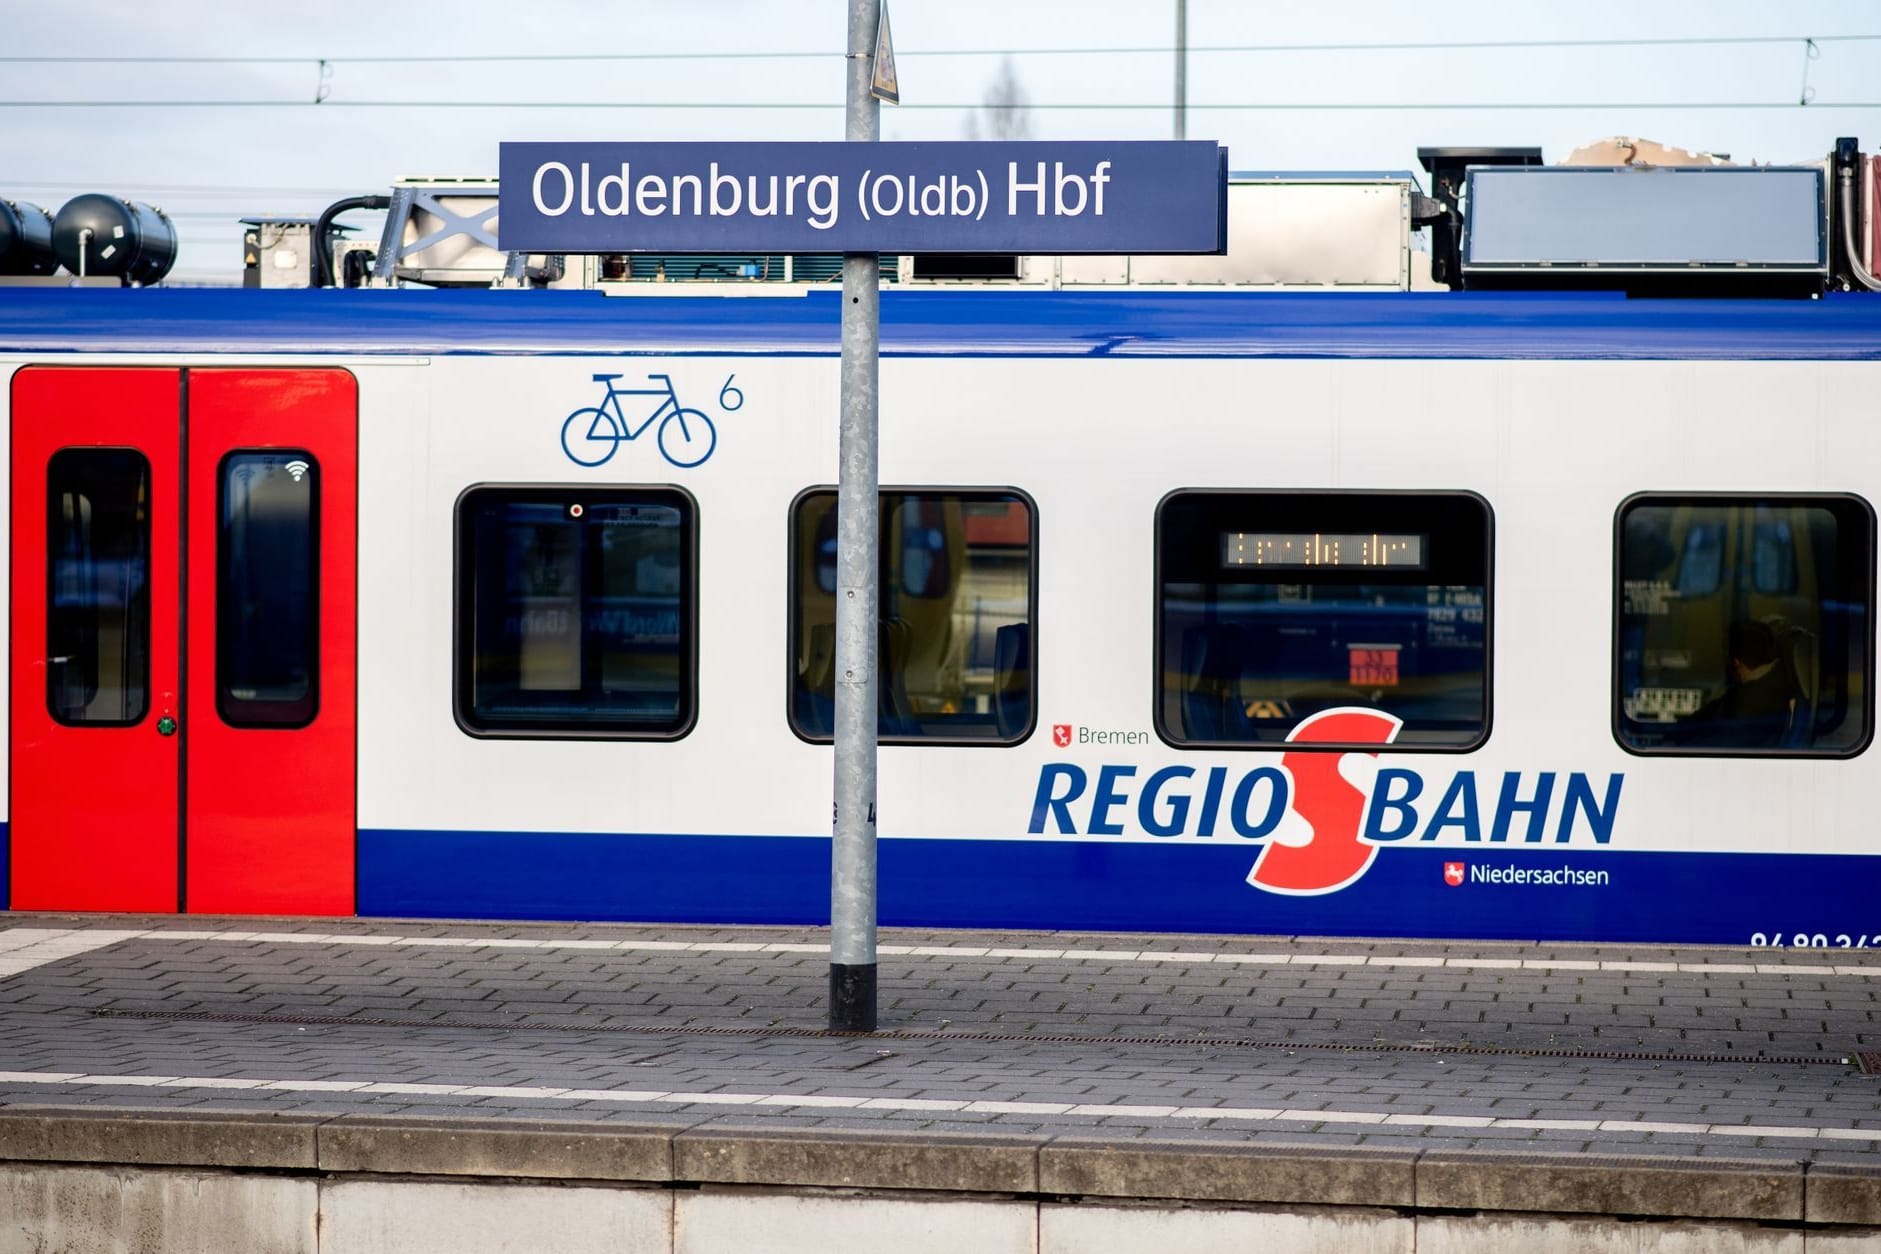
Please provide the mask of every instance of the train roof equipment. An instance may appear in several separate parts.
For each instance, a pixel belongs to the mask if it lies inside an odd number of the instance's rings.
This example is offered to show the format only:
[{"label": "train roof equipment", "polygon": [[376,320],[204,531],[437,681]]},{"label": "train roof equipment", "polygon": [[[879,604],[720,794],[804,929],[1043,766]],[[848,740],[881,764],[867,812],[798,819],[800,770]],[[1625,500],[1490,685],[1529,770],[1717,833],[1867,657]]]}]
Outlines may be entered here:
[{"label": "train roof equipment", "polygon": [[[882,258],[885,290],[1215,290],[1360,294],[1460,290],[1584,289],[1653,296],[1796,297],[1881,288],[1881,162],[1844,137],[1822,161],[1788,166],[1733,166],[1713,156],[1648,164],[1670,150],[1641,141],[1618,141],[1572,160],[1624,150],[1625,164],[1543,166],[1539,147],[1424,147],[1417,153],[1433,188],[1427,196],[1412,171],[1244,171],[1228,176],[1228,251],[1210,256],[905,255]],[[796,294],[833,284],[840,274],[840,255],[714,254],[525,255],[501,249],[496,179],[413,178],[381,194],[345,197],[313,219],[251,218],[243,246],[246,287],[577,288],[617,295]],[[54,251],[72,273],[116,276],[126,287],[157,283],[175,260],[176,232],[162,211],[114,196],[88,195],[69,201],[47,233],[45,211],[0,199],[0,285],[47,283]],[[338,216],[362,209],[386,212],[377,245],[347,236]]]}]

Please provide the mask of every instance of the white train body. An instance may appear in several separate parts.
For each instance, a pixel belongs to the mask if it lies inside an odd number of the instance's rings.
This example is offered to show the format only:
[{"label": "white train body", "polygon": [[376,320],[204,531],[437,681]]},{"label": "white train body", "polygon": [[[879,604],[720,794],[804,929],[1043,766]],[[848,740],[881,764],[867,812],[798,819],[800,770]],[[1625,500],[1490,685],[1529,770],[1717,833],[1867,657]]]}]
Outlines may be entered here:
[{"label": "white train body", "polygon": [[[1422,297],[1364,298],[1385,322],[1299,329],[1270,344],[1260,321],[1325,305],[1317,298],[1057,298],[1038,295],[1039,325],[1007,335],[981,319],[1028,320],[1012,297],[927,297],[918,328],[886,301],[880,423],[884,490],[1011,493],[1024,505],[1033,574],[1021,727],[973,741],[884,743],[879,753],[882,918],[886,924],[1881,945],[1881,758],[1864,751],[1872,732],[1873,514],[1837,551],[1867,570],[1844,710],[1819,742],[1772,748],[1623,744],[1618,518],[1637,499],[1834,502],[1844,523],[1881,497],[1881,310],[1780,310],[1775,330],[1762,323],[1709,339],[1703,316],[1651,309],[1606,324],[1600,302],[1484,302],[1479,322],[1449,330],[1422,324]],[[837,478],[838,377],[831,324],[770,319],[772,301],[613,302],[581,334],[459,340],[447,327],[354,335],[312,305],[269,306],[245,328],[234,294],[167,338],[156,324],[92,340],[36,323],[38,292],[11,296],[0,358],[15,487],[47,472],[22,465],[21,429],[49,420],[22,402],[22,379],[63,371],[344,373],[357,387],[355,851],[350,902],[329,897],[299,909],[381,914],[811,922],[826,918],[833,749],[792,727],[793,509]],[[1435,494],[1481,499],[1489,570],[1468,638],[1481,641],[1485,726],[1455,740],[1311,754],[1270,738],[1237,744],[1171,729],[1160,658],[1159,512],[1181,496]],[[697,651],[684,727],[648,737],[464,727],[460,511],[468,491],[676,488],[691,500],[696,607],[679,657]],[[561,435],[571,413],[600,399],[602,374],[668,377],[676,399],[711,419],[717,442],[696,466],[663,455],[654,424],[595,467],[573,460]],[[13,908],[150,908],[88,894],[77,864],[36,861],[31,842],[70,845],[94,838],[78,823],[24,830],[9,809]],[[297,909],[291,898],[192,887],[193,821],[150,818],[176,874],[171,909]],[[43,641],[9,585],[10,707],[44,703],[23,681]],[[251,840],[235,857],[255,882],[291,879]],[[1268,849],[1302,868],[1269,884],[1251,873]],[[263,737],[251,763],[260,774],[298,769]],[[10,785],[35,768],[13,719]],[[187,806],[210,804],[216,781],[184,773]],[[188,756],[195,724],[216,716],[190,702],[177,751]],[[310,293],[349,299],[427,301],[426,294]],[[1430,622],[1471,615],[1432,595]],[[69,444],[114,445],[76,420]],[[1160,314],[1179,306],[1188,322],[1158,338]],[[1386,688],[1357,704],[1390,715]],[[1378,652],[1397,684],[1398,643]]]}]

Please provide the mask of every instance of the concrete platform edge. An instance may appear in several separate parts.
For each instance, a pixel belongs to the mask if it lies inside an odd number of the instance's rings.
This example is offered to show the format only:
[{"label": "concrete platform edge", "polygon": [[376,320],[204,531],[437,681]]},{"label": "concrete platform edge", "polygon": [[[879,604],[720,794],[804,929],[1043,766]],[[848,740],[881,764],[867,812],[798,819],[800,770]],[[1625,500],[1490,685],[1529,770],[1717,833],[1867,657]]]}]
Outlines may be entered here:
[{"label": "concrete platform edge", "polygon": [[75,1164],[124,1168],[182,1168],[337,1177],[447,1177],[462,1183],[593,1182],[618,1185],[848,1190],[957,1197],[1321,1207],[1372,1207],[1424,1213],[1485,1212],[1572,1214],[1820,1225],[1881,1225],[1881,1164],[1652,1156],[1566,1156],[1513,1152],[1332,1149],[1192,1140],[1104,1139],[1090,1135],[954,1134],[837,1129],[693,1128],[680,1117],[637,1124],[344,1115],[334,1117],[15,1105],[0,1108],[0,1165]]}]

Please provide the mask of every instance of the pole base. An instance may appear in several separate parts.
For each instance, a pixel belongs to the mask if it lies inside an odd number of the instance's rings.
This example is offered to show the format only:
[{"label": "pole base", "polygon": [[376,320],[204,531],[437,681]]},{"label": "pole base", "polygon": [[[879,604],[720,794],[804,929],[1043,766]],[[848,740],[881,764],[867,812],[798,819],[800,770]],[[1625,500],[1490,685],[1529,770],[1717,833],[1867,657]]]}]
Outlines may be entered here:
[{"label": "pole base", "polygon": [[870,1033],[877,1029],[877,964],[836,964],[830,965],[830,996],[829,1029],[834,1032]]}]

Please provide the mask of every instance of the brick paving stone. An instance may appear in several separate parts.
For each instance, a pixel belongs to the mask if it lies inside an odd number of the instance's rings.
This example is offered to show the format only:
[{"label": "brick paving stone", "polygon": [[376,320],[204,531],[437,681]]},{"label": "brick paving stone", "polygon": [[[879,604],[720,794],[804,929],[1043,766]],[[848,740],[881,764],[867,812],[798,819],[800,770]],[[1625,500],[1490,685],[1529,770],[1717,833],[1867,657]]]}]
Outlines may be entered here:
[{"label": "brick paving stone", "polygon": [[[1881,978],[1848,976],[1251,963],[885,954],[881,968],[884,1024],[943,1029],[940,1039],[772,1037],[748,1029],[822,1026],[827,959],[802,954],[347,944],[344,935],[664,943],[820,943],[815,930],[191,919],[149,921],[154,933],[0,979],[0,1069],[126,1074],[381,1080],[488,1087],[775,1093],[825,1097],[1388,1112],[1448,1116],[1854,1127],[1881,1126],[1881,1084],[1842,1066],[1758,1062],[1756,1053],[1832,1058],[1881,1035]],[[1515,1148],[1803,1157],[1881,1151],[1881,1143],[1641,1132],[1314,1123],[762,1106],[631,1105],[534,1097],[0,1084],[0,1102],[224,1109],[711,1122],[759,1118],[783,1127],[1099,1130],[1104,1136],[1227,1136],[1253,1143]],[[917,931],[883,934],[883,945],[1242,955],[1442,956],[1477,961],[1819,966],[1820,955],[1636,946],[1578,947]],[[296,1014],[335,1020],[301,1024],[96,1017],[113,1013]],[[168,939],[160,933],[214,930],[341,936],[328,942]],[[1505,1048],[1617,1053],[1617,1058],[1456,1052],[1462,1041]],[[748,1030],[729,1036],[592,1031],[667,1024]],[[1682,1056],[1673,1062],[1625,1056],[1645,1050]],[[409,1020],[423,1027],[373,1027],[372,1018]]]}]

